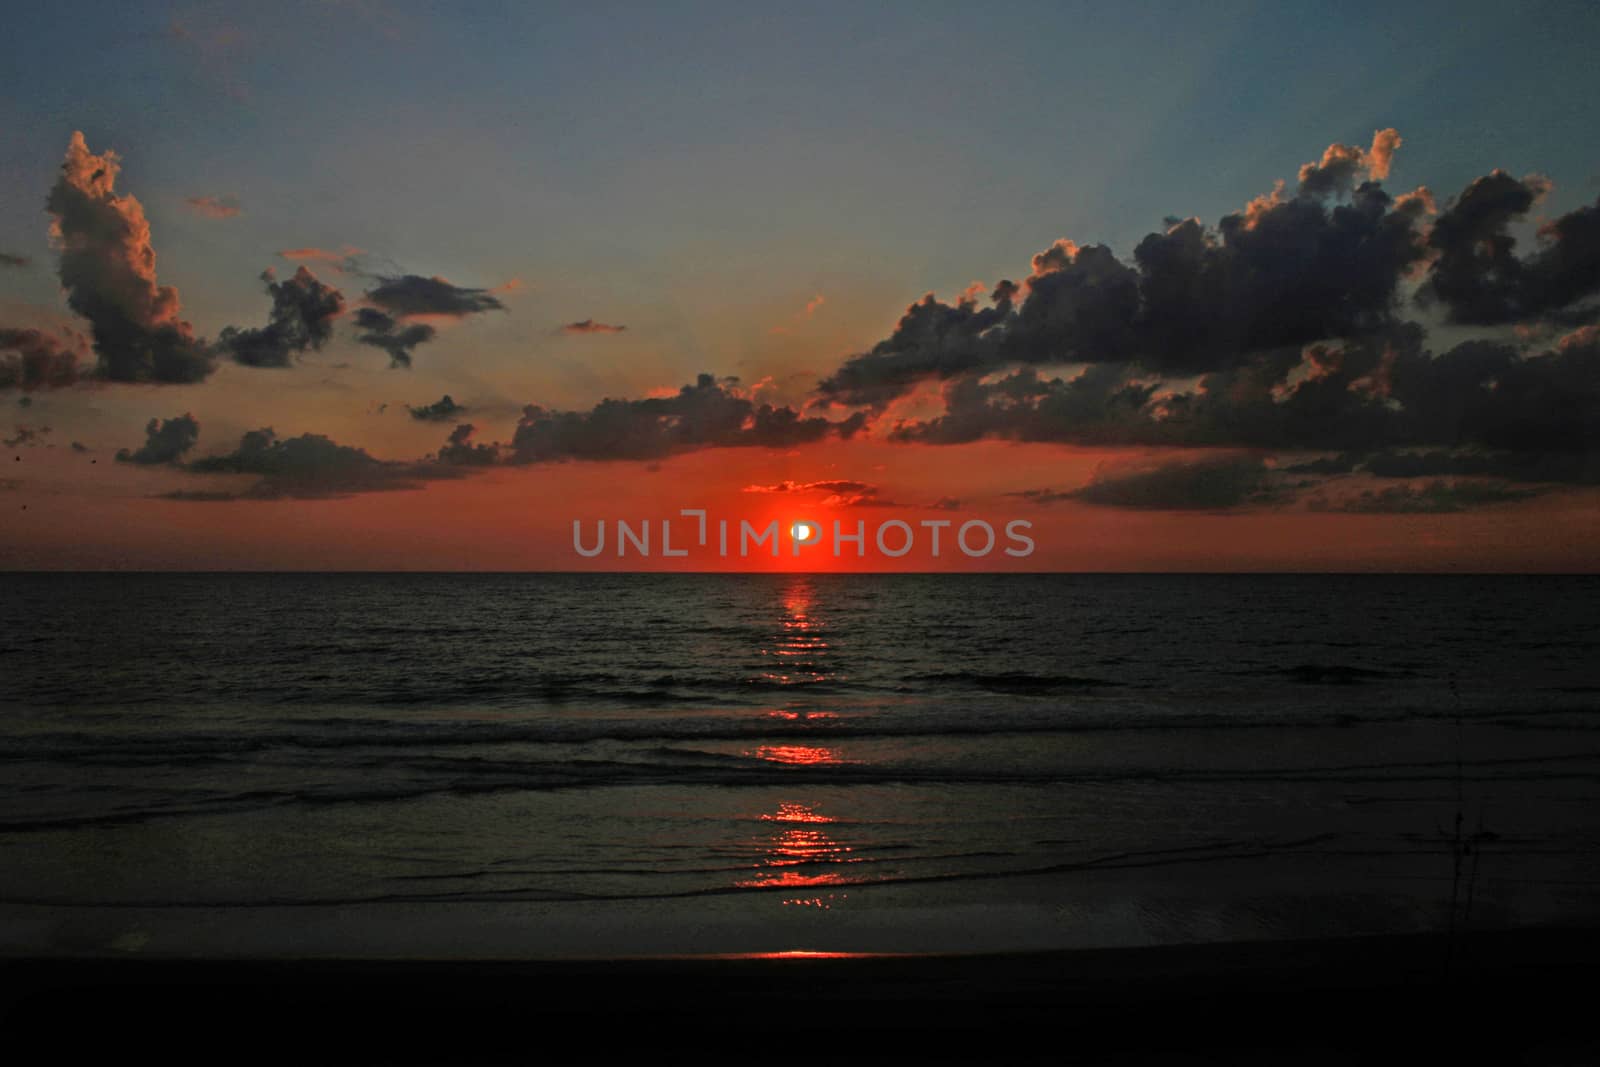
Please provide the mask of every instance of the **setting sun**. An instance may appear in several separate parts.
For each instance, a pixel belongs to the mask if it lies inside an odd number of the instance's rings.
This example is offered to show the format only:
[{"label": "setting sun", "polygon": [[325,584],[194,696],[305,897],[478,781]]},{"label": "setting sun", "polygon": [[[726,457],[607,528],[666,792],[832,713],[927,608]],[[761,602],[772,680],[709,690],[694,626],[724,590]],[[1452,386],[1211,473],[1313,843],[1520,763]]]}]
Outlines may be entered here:
[{"label": "setting sun", "polygon": [[816,540],[820,535],[820,530],[814,523],[803,521],[797,521],[790,527],[790,535],[794,542],[801,544],[808,544]]}]

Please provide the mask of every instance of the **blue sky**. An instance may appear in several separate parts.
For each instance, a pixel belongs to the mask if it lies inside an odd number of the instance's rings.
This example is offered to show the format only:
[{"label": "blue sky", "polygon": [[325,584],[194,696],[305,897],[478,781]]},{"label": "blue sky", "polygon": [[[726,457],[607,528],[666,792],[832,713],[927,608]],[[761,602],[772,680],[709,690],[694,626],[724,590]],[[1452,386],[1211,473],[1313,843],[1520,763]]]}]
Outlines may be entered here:
[{"label": "blue sky", "polygon": [[[1492,167],[1551,174],[1559,200],[1590,198],[1600,167],[1600,69],[1591,61],[1600,14],[1592,5],[1010,5],[992,17],[969,5],[729,5],[613,6],[314,4],[222,7],[63,3],[14,9],[0,59],[14,85],[0,111],[0,243],[43,251],[42,198],[73,128],[124,155],[124,185],[147,203],[164,260],[198,317],[224,320],[256,301],[250,269],[283,244],[352,245],[383,252],[407,268],[484,281],[511,275],[554,277],[606,304],[669,303],[735,285],[755,300],[851,275],[900,290],[882,313],[892,318],[901,298],[1019,272],[1030,254],[1061,235],[1127,250],[1167,214],[1215,219],[1337,140],[1364,143],[1375,127],[1397,126],[1405,138],[1393,185],[1425,182],[1446,195]],[[237,195],[246,212],[225,234],[177,215],[180,196]]]}]

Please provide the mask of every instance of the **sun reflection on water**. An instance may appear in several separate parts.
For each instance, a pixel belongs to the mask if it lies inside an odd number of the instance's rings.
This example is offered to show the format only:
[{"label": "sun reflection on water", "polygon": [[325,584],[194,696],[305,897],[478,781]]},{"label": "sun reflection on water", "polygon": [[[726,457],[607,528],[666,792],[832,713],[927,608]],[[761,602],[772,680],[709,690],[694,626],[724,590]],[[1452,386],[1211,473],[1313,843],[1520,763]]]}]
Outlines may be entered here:
[{"label": "sun reflection on water", "polygon": [[[837,842],[826,830],[818,828],[836,820],[800,803],[783,803],[776,812],[763,814],[760,820],[779,824],[781,828],[764,843],[755,874],[736,882],[737,886],[747,888],[826,886],[842,884],[845,880],[843,872],[832,868],[860,861],[852,855],[854,848]],[[810,903],[808,899],[784,903]]]},{"label": "sun reflection on water", "polygon": [[784,687],[830,681],[834,677],[821,662],[831,647],[823,635],[824,624],[815,614],[816,587],[811,578],[802,576],[790,580],[782,587],[782,613],[769,646],[761,649],[761,655],[776,658],[773,669],[761,673],[761,681]]}]

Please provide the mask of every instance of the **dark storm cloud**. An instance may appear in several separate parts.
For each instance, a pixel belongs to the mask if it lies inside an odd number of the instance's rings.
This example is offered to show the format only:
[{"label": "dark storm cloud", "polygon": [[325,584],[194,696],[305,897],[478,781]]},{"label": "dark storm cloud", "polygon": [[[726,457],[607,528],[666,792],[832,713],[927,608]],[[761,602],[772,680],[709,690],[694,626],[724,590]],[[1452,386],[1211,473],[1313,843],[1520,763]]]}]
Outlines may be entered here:
[{"label": "dark storm cloud", "polygon": [[412,418],[421,421],[450,421],[460,414],[466,411],[466,408],[456,403],[449,394],[445,394],[436,402],[418,407],[405,405]]},{"label": "dark storm cloud", "polygon": [[60,249],[58,273],[70,307],[89,322],[100,378],[114,382],[191,383],[205,379],[215,367],[214,355],[181,317],[178,290],[158,284],[149,226],[140,203],[131,195],[119,196],[113,190],[119,167],[117,154],[91,155],[81,133],[74,133],[58,180],[48,196],[47,207],[53,218],[52,234]]},{"label": "dark storm cloud", "polygon": [[1258,456],[1225,455],[1134,463],[1101,468],[1087,486],[1070,490],[1029,490],[1016,495],[1040,504],[1071,500],[1098,506],[1142,510],[1224,510],[1272,505],[1283,502],[1285,492],[1276,485],[1273,473]]},{"label": "dark storm cloud", "polygon": [[454,471],[433,464],[381,461],[360,448],[338,444],[324,435],[308,434],[281,439],[270,427],[246,432],[233,452],[193,460],[186,469],[195,473],[253,475],[258,478],[254,485],[240,492],[202,490],[174,493],[175,498],[193,500],[320,498],[340,497],[359,493],[415,488],[430,479],[450,476]]},{"label": "dark storm cloud", "polygon": [[77,383],[82,375],[79,359],[88,353],[81,339],[71,334],[64,337],[34,329],[0,328],[0,390],[15,389],[26,391],[67,387]]},{"label": "dark storm cloud", "polygon": [[120,449],[116,454],[116,461],[142,465],[174,464],[186,453],[193,448],[199,437],[200,425],[192,415],[185,414],[165,420],[152,418],[146,426],[146,442],[136,450]]},{"label": "dark storm cloud", "polygon": [[831,434],[847,438],[861,428],[861,418],[836,422],[818,417],[804,417],[791,408],[758,405],[738,391],[736,379],[719,379],[703,373],[694,384],[682,386],[675,395],[631,400],[605,399],[586,412],[554,411],[531,405],[525,408],[510,446],[511,462],[526,463],[575,460],[657,459],[674,453],[712,447],[790,447],[820,440]]},{"label": "dark storm cloud", "polygon": [[472,443],[476,428],[470,424],[460,424],[455,427],[438,453],[438,461],[447,464],[469,467],[491,466],[499,461],[501,448],[499,444]]},{"label": "dark storm cloud", "polygon": [[270,268],[260,275],[273,301],[267,326],[253,329],[225,328],[219,338],[220,346],[230,352],[238,363],[255,367],[286,367],[291,365],[293,356],[308,350],[320,349],[332,335],[334,321],[344,310],[344,298],[340,291],[319,281],[309,269],[301,265],[290,278],[279,282]]},{"label": "dark storm cloud", "polygon": [[412,364],[413,351],[415,347],[432,339],[436,334],[435,328],[425,323],[403,325],[393,317],[373,308],[359,308],[356,314],[356,325],[361,330],[356,339],[361,343],[376,347],[388,353],[393,368],[409,368]]},{"label": "dark storm cloud", "polygon": [[486,311],[504,309],[503,303],[486,289],[459,287],[440,277],[424,277],[417,275],[400,275],[380,278],[377,286],[366,293],[367,300],[398,319],[427,316],[459,318]]}]

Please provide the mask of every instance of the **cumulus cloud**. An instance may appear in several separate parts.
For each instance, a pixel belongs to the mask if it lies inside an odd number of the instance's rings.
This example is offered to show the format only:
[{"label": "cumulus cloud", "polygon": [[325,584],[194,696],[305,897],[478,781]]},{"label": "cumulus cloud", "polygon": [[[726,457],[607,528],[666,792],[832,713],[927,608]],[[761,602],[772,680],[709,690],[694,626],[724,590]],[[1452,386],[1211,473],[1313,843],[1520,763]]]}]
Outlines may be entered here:
[{"label": "cumulus cloud", "polygon": [[201,426],[191,414],[186,414],[165,420],[152,418],[147,425],[145,443],[136,450],[120,449],[116,454],[116,461],[141,465],[175,464],[197,443]]},{"label": "cumulus cloud", "polygon": [[555,411],[532,405],[525,408],[509,448],[512,463],[533,463],[570,460],[658,459],[674,453],[712,447],[754,447],[787,448],[835,435],[848,438],[860,429],[865,419],[859,415],[837,422],[819,417],[805,417],[790,408],[756,403],[739,389],[737,380],[701,374],[693,385],[684,385],[675,395],[630,400],[606,399],[587,412]]},{"label": "cumulus cloud", "polygon": [[63,388],[77,383],[82,375],[80,360],[87,357],[87,347],[81,338],[71,332],[63,336],[34,329],[0,328],[0,390],[17,389],[27,392],[39,389]]},{"label": "cumulus cloud", "polygon": [[242,213],[242,208],[236,197],[229,195],[223,197],[203,196],[187,197],[184,204],[194,213],[211,219],[226,219],[236,217]]},{"label": "cumulus cloud", "polygon": [[255,329],[225,328],[219,338],[219,345],[230,353],[238,363],[255,367],[286,367],[292,364],[294,355],[321,348],[332,335],[334,321],[344,310],[344,298],[340,291],[319,281],[309,269],[301,265],[292,277],[280,282],[270,268],[260,275],[273,302],[267,325]]},{"label": "cumulus cloud", "polygon": [[1350,190],[1363,177],[1381,181],[1388,177],[1395,151],[1401,146],[1402,140],[1396,129],[1375,130],[1371,148],[1364,150],[1357,146],[1338,144],[1330,145],[1318,162],[1303,164],[1298,175],[1301,194],[1323,196]]},{"label": "cumulus cloud", "polygon": [[388,353],[391,359],[391,367],[408,368],[412,365],[414,348],[430,340],[436,335],[435,327],[425,323],[402,324],[395,318],[373,308],[359,308],[356,314],[356,324],[360,332],[357,337],[358,342],[378,348]]},{"label": "cumulus cloud", "polygon": [[1382,137],[1369,152],[1337,145],[1295,196],[1260,198],[1208,229],[1196,219],[1176,220],[1163,232],[1146,236],[1126,263],[1103,245],[1081,245],[1063,238],[1033,257],[1032,272],[1021,284],[1003,280],[990,292],[987,307],[971,289],[949,305],[930,294],[908,308],[892,335],[867,352],[850,358],[817,386],[821,402],[882,408],[923,380],[986,373],[1018,364],[1125,363],[1156,373],[1193,374],[1236,367],[1264,350],[1373,333],[1396,323],[1400,284],[1429,254],[1424,234],[1427,200],[1414,195],[1397,201],[1370,179],[1346,190],[1342,175],[1373,174],[1392,147]]},{"label": "cumulus cloud", "polygon": [[46,200],[53,222],[50,232],[60,251],[58,274],[71,308],[89,322],[99,377],[116,382],[186,383],[201,381],[214,370],[215,357],[181,317],[178,290],[158,284],[149,224],[137,199],[114,192],[120,164],[115,152],[97,156],[90,152],[81,133],[73,133],[60,176]]},{"label": "cumulus cloud", "polygon": [[1574,307],[1600,294],[1600,201],[1560,216],[1539,228],[1540,247],[1529,256],[1518,256],[1516,239],[1510,231],[1550,189],[1549,180],[1535,174],[1521,179],[1497,170],[1472,182],[1436,219],[1428,243],[1435,257],[1419,299],[1441,305],[1453,322],[1472,325],[1492,325],[1550,317],[1591,322],[1600,310],[1591,305]]},{"label": "cumulus cloud", "polygon": [[561,332],[568,334],[612,334],[624,332],[628,328],[624,325],[615,325],[599,322],[591,318],[566,324],[561,328]]},{"label": "cumulus cloud", "polygon": [[[1350,476],[1472,475],[1524,484],[1594,484],[1600,461],[1600,324],[1600,202],[1546,221],[1534,249],[1521,253],[1512,235],[1550,187],[1547,179],[1493,173],[1472,183],[1441,210],[1426,187],[1394,198],[1381,187],[1401,140],[1393,130],[1380,130],[1369,148],[1335,144],[1303,169],[1293,193],[1280,186],[1209,228],[1194,219],[1172,218],[1124,260],[1103,246],[1058,239],[1033,257],[1028,276],[944,301],[930,294],[908,308],[889,338],[845,361],[817,386],[817,404],[865,407],[891,441],[949,445],[989,438],[1082,445],[1250,450],[1257,458],[1285,452],[1262,472],[1251,462],[1134,472],[1082,489],[1045,490],[1089,501],[1139,507],[1142,493],[1161,500],[1281,502],[1320,479]],[[1407,315],[1415,307],[1439,309],[1456,324],[1517,325],[1517,330],[1432,350],[1427,329]],[[929,382],[939,382],[943,411],[920,420],[892,416],[889,405]],[[1558,342],[1535,343],[1563,327],[1571,331]]]},{"label": "cumulus cloud", "polygon": [[460,414],[466,411],[466,408],[456,403],[449,394],[445,394],[436,402],[418,407],[406,405],[411,417],[420,421],[450,421]]}]

